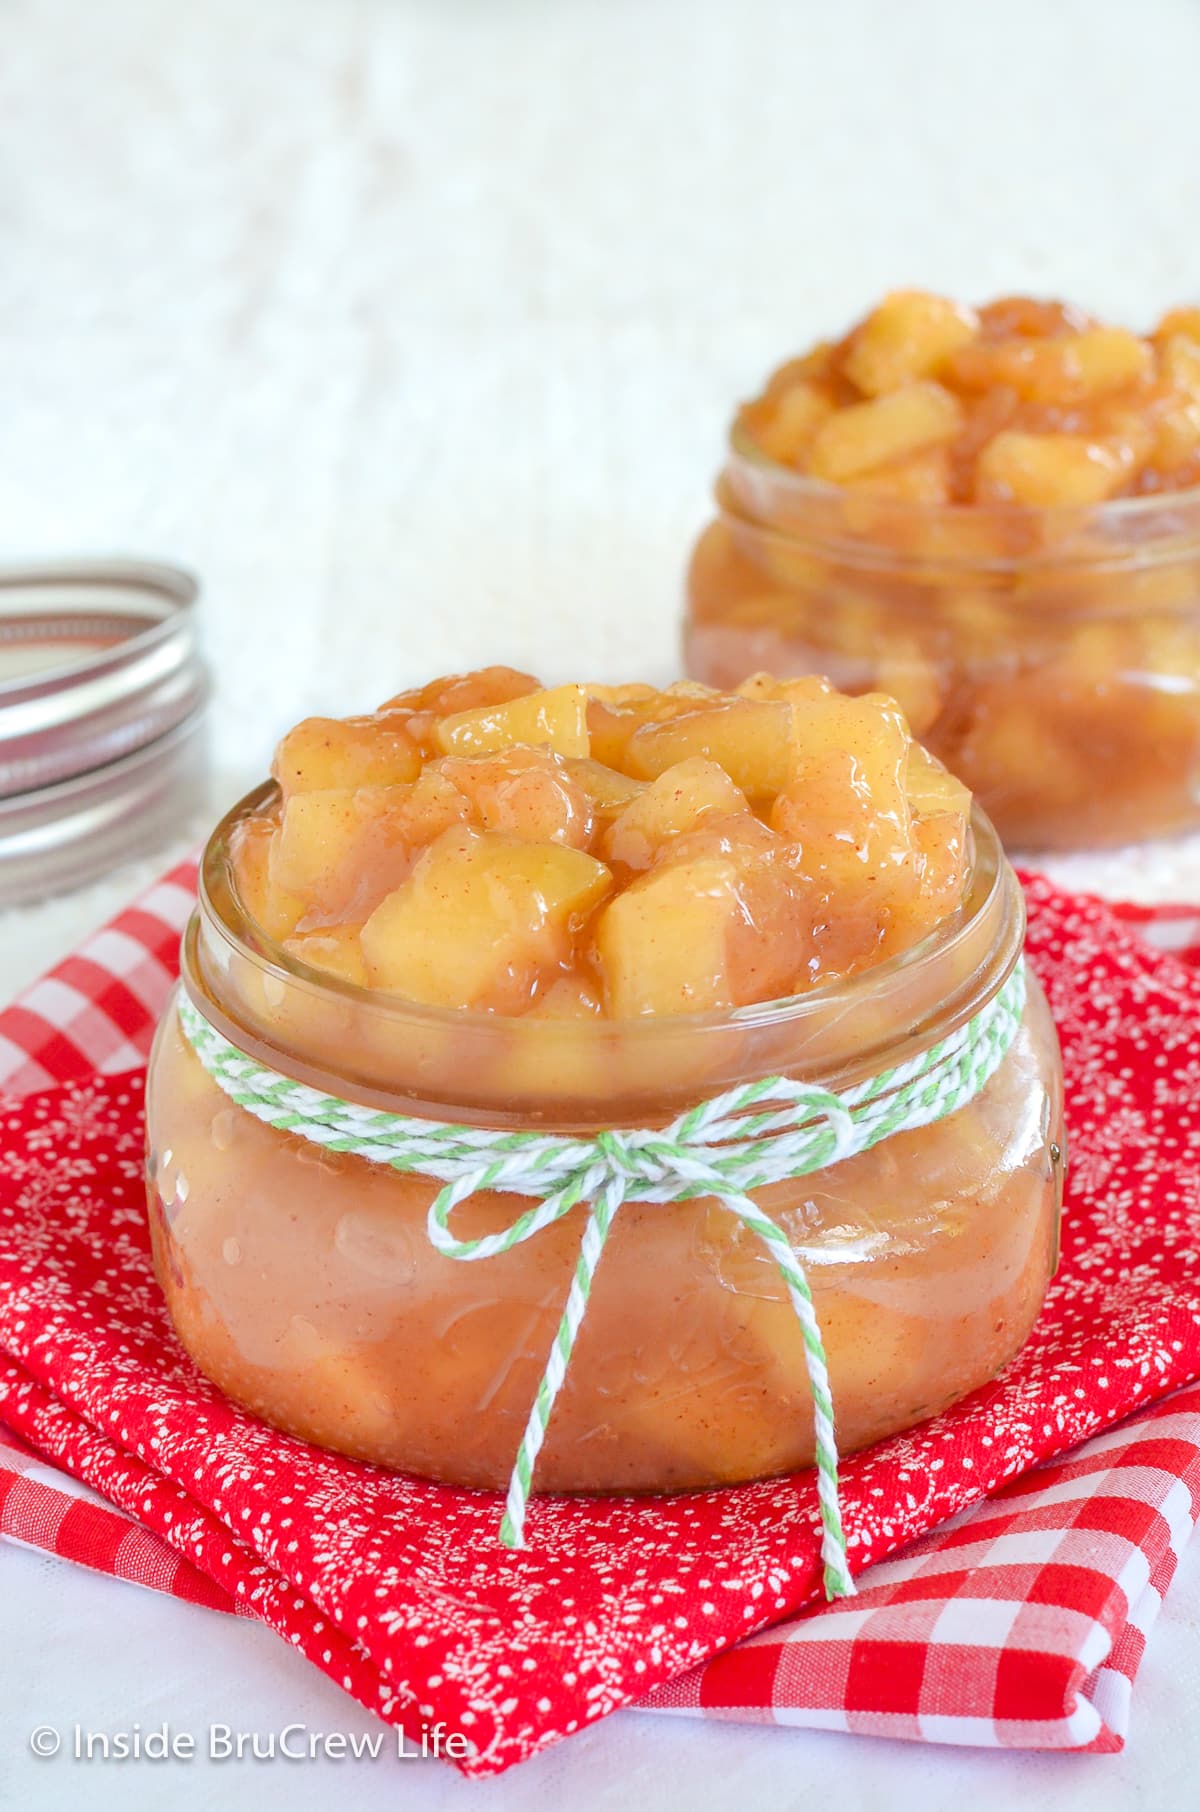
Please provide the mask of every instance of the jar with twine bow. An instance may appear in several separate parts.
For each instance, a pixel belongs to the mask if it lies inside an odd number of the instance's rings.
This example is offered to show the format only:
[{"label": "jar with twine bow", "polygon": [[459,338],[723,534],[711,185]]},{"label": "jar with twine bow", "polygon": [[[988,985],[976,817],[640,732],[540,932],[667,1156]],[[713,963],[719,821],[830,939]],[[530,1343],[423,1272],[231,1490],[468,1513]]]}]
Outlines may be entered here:
[{"label": "jar with twine bow", "polygon": [[919,947],[848,981],[752,1009],[631,1022],[525,1020],[423,1007],[346,983],[294,961],[253,927],[231,887],[228,837],[259,791],[218,826],[203,859],[200,902],[184,941],[182,985],[161,1026],[146,1082],[151,1231],[158,1273],[179,1338],[209,1378],[257,1415],[329,1449],[443,1481],[505,1491],[497,1538],[512,1548],[537,1541],[535,1490],[619,1494],[717,1487],[794,1472],[822,1527],[828,1592],[852,1591],[854,1530],[844,1527],[837,1495],[837,1456],[908,1427],[992,1378],[1026,1339],[1054,1265],[1062,1174],[1061,1074],[1057,1043],[1040,988],[1022,962],[1022,895],[985,817],[975,816],[975,870],[965,907]]}]

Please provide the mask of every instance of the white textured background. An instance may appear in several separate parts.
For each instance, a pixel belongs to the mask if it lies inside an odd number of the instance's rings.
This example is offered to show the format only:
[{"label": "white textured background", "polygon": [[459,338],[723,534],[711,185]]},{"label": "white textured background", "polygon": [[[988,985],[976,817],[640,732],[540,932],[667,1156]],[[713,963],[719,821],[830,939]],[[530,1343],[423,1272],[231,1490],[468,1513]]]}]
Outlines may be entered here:
[{"label": "white textured background", "polygon": [[[502,658],[559,677],[667,676],[674,665],[680,567],[703,514],[729,407],[777,359],[903,281],[979,297],[1013,288],[1066,294],[1136,323],[1200,289],[1200,0],[329,0],[0,0],[0,558],[135,550],[181,560],[200,571],[218,687],[216,805],[259,776],[278,731],[303,711],[359,709],[428,672]],[[748,1794],[766,1812],[814,1804],[1003,1808],[1018,1794],[1068,1807],[1177,1805],[1200,1765],[1193,1705],[1200,1690],[1200,1566],[1194,1560],[1169,1603],[1139,1689],[1133,1744],[1125,1758],[1041,1761],[623,1718],[505,1782],[469,1790],[439,1770],[354,1772],[356,1805],[616,1808],[626,1782],[644,1807],[723,1807]],[[282,1724],[301,1700],[348,1727],[346,1706],[266,1638],[0,1549],[0,1783],[22,1807],[211,1804],[201,1778],[122,1770],[119,1782],[16,1759],[47,1694],[82,1717],[186,1717],[241,1702]],[[0,997],[34,975],[161,864],[157,859],[53,905],[0,918]],[[1143,896],[1200,897],[1200,839],[1189,845],[1059,865],[1073,879]],[[329,1774],[247,1770],[220,1779],[225,1803],[321,1804]]]}]

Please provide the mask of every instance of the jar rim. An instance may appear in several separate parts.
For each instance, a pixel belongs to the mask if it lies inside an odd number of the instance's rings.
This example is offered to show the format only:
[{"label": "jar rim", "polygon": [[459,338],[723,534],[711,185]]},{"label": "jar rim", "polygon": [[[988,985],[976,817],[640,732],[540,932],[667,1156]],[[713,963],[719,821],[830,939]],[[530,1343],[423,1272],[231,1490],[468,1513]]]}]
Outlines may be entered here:
[{"label": "jar rim", "polygon": [[305,962],[256,925],[239,897],[227,857],[229,833],[244,818],[279,796],[278,783],[269,780],[248,794],[226,813],[210,836],[202,856],[199,883],[200,900],[244,946],[244,953],[258,957],[264,970],[313,984],[347,999],[392,1011],[442,1027],[514,1023],[536,1028],[535,1035],[570,1029],[576,1038],[585,1027],[618,1027],[624,1037],[674,1024],[693,1032],[715,1024],[747,1027],[797,1018],[820,1011],[839,998],[849,1002],[856,991],[872,992],[893,975],[923,966],[961,942],[976,917],[985,912],[1004,888],[1007,863],[997,833],[982,808],[972,801],[971,828],[974,847],[969,912],[954,912],[923,939],[879,963],[811,989],[738,1008],[624,1018],[566,1021],[497,1014],[478,1009],[442,1007],[416,1001],[395,991],[365,987]]},{"label": "jar rim", "polygon": [[[1084,565],[1109,568],[1176,558],[1200,545],[1200,484],[1177,490],[1111,499],[1097,504],[1036,506],[1017,503],[931,503],[879,493],[856,493],[780,463],[759,448],[736,416],[728,433],[729,472],[758,494],[756,510],[729,512],[761,533],[779,535],[789,541],[812,540],[831,550],[850,550],[886,566],[1005,572]],[[983,556],[951,545],[936,555],[891,545],[869,530],[857,531],[845,514],[848,498],[907,529],[929,524],[969,530],[986,523],[1026,532],[1031,544],[1017,552]],[[810,512],[813,520],[790,529],[762,505],[761,493],[767,485],[781,503]],[[723,484],[718,486],[718,505],[729,509]]]},{"label": "jar rim", "polygon": [[[996,516],[1018,518],[1099,518],[1132,519],[1169,511],[1170,505],[1193,503],[1200,518],[1200,482],[1186,487],[1115,498],[1089,505],[1032,505],[1015,502],[931,504],[904,498],[887,498],[888,502],[915,515],[951,515],[965,519]],[[808,475],[776,460],[761,449],[735,416],[728,435],[729,449],[735,456],[785,484],[797,493],[832,499],[845,496],[844,486]]]},{"label": "jar rim", "polygon": [[[607,1052],[620,1069],[641,1078],[640,1094],[670,1093],[669,1078],[705,1074],[704,1094],[777,1070],[823,1076],[874,1063],[908,1039],[914,1051],[964,1024],[1004,983],[1020,955],[1024,931],[1023,897],[991,823],[977,807],[972,816],[974,856],[967,903],[918,944],[855,975],[788,997],[736,1009],[622,1019],[533,1019],[427,1005],[387,991],[367,988],[304,963],[256,926],[236,893],[228,845],[234,825],[278,795],[276,784],[268,781],[235,805],[214,829],[201,860],[198,908],[184,941],[184,984],[225,1035],[280,1058],[277,1066],[306,1080],[329,1080],[328,1050],[315,1035],[306,1051],[247,1000],[266,992],[386,1036],[403,1055],[404,1076],[369,1060],[361,1039],[350,1055],[355,1078],[357,1098],[416,1097],[428,1083],[435,1097],[458,1105],[458,1075],[444,1052],[448,1033],[490,1070],[489,1100],[519,1087],[510,1064],[514,1032],[550,1073],[560,1055]],[[696,1100],[697,1088],[681,1080],[680,1100]],[[433,1087],[432,1073],[440,1068],[444,1087]],[[934,978],[958,977],[950,990]]]}]

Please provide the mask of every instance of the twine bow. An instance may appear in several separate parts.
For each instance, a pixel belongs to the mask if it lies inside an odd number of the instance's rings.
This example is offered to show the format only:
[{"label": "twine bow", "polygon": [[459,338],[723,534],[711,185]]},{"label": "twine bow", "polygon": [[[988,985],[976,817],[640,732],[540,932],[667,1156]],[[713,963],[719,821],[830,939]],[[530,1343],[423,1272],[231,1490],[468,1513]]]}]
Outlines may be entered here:
[{"label": "twine bow", "polygon": [[[812,1402],[825,1590],[830,1598],[854,1593],[838,1496],[834,1416],[824,1349],[806,1275],[783,1230],[754,1202],[753,1193],[779,1181],[797,1179],[869,1149],[892,1134],[929,1125],[969,1102],[991,1078],[1011,1046],[1025,1007],[1025,967],[1019,963],[998,993],[965,1025],[903,1064],[840,1093],[774,1076],[729,1091],[690,1109],[662,1130],[606,1130],[586,1139],[531,1132],[502,1132],[387,1113],[330,1096],[257,1063],[228,1042],[185,993],[178,998],[181,1024],[204,1069],[231,1099],[264,1123],[328,1149],[437,1179],[444,1184],[429,1209],[427,1229],[431,1245],[449,1259],[476,1263],[515,1248],[585,1203],[587,1212],[571,1286],[513,1466],[501,1528],[504,1546],[521,1548],[534,1469],[589,1301],[595,1273],[618,1211],[626,1201],[666,1204],[713,1197],[765,1245],[782,1278],[802,1333]],[[485,1190],[538,1198],[504,1229],[469,1240],[457,1239],[448,1225],[456,1206]]]}]

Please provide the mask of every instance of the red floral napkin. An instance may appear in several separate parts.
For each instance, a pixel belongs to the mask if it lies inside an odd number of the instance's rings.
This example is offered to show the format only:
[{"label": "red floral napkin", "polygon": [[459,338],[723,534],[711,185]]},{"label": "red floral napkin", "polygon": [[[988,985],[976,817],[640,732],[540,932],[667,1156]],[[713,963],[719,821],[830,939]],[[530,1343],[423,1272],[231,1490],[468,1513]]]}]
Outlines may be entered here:
[{"label": "red floral napkin", "polygon": [[[639,1708],[721,1720],[808,1727],[974,1746],[1119,1751],[1127,1728],[1132,1687],[1149,1632],[1200,1508],[1200,1388],[1188,1387],[1079,1448],[1066,1462],[1045,1464],[869,1571],[857,1600],[810,1610],[762,1630],[646,1696]],[[55,1468],[0,1427],[0,1536],[212,1610],[255,1616],[246,1599],[233,1599],[164,1540]]]},{"label": "red floral napkin", "polygon": [[[1198,1397],[1188,1392],[1138,1437],[1146,1458],[1120,1463],[1141,1485],[1090,1492],[1078,1481],[1115,1473],[1111,1453],[1034,1490],[1105,1504],[1087,1565],[1065,1533],[1088,1534],[1090,1511],[1041,1523],[1019,1492],[948,1533],[908,1575],[877,1571],[865,1597],[792,1625],[789,1637],[734,1643],[803,1609],[819,1592],[818,1528],[812,1474],[740,1489],[659,1500],[536,1500],[524,1555],[498,1548],[496,1499],[429,1485],[323,1455],[236,1412],[201,1380],[173,1341],[148,1263],[141,1185],[140,1061],[186,905],[190,875],[180,872],[0,1018],[0,1072],[14,1096],[0,1121],[0,1418],[32,1448],[91,1485],[185,1560],[193,1574],[266,1621],[366,1704],[414,1732],[437,1719],[469,1738],[468,1773],[495,1772],[632,1699],[702,1700],[785,1720],[789,1693],[819,1722],[968,1741],[967,1721],[989,1724],[991,1741],[1048,1741],[1032,1727],[1089,1703],[1067,1740],[1113,1747],[1105,1707],[1086,1699],[1105,1654],[1070,1638],[1070,1618],[1099,1630],[1113,1664],[1146,1594],[1161,1586],[1191,1509]],[[1031,955],[1047,987],[1064,1042],[1074,1163],[1061,1269],[1031,1342],[1002,1379],[921,1429],[845,1462],[842,1490],[856,1571],[1200,1373],[1200,978],[1179,958],[1154,952],[1100,903],[1069,899],[1038,879],[1030,884]],[[798,1661],[818,1670],[817,1690],[794,1692],[783,1682]]]}]

